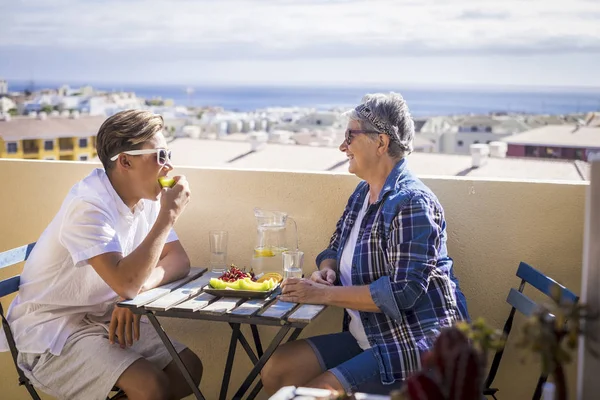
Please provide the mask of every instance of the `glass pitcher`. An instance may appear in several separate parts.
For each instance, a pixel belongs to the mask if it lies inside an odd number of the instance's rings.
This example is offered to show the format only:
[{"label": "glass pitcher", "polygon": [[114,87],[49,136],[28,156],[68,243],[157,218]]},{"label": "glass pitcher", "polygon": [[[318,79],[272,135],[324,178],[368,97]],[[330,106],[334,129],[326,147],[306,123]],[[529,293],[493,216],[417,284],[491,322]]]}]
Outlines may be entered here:
[{"label": "glass pitcher", "polygon": [[[259,274],[269,272],[275,272],[282,273],[282,252],[289,249],[298,250],[298,235],[296,222],[284,212],[263,210],[255,207],[254,212],[257,224],[257,233],[252,262],[252,268],[255,274]],[[287,233],[286,226],[288,221],[292,224],[291,235]],[[289,241],[289,236],[293,237]]]}]

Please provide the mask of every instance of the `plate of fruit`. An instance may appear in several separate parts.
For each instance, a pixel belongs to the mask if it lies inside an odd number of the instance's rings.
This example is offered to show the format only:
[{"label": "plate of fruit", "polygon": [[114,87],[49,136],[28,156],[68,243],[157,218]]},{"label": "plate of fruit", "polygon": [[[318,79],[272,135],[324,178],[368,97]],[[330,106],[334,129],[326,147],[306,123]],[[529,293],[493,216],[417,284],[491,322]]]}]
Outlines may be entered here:
[{"label": "plate of fruit", "polygon": [[204,287],[204,292],[217,296],[237,297],[248,298],[266,298],[278,288],[282,280],[282,275],[277,273],[272,272],[259,275],[255,275],[252,271],[248,272],[239,268],[232,264],[229,269],[219,277],[211,278],[208,285]]}]

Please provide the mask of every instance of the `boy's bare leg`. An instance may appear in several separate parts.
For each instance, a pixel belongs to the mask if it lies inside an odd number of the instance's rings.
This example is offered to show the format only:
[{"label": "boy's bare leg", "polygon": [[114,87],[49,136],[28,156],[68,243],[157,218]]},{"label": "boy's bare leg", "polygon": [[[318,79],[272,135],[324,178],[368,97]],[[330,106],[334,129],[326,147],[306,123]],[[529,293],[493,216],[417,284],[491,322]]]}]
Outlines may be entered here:
[{"label": "boy's bare leg", "polygon": [[[172,360],[163,371],[168,377],[172,391],[172,399],[179,400],[192,394],[192,390],[180,371],[174,360]],[[180,357],[190,373],[197,387],[200,383],[203,372],[203,366],[198,356],[188,348],[187,348],[179,353]]]},{"label": "boy's bare leg", "polygon": [[166,400],[170,399],[170,395],[169,380],[166,374],[153,364],[144,358],[140,358],[128,367],[118,379],[116,385],[126,393],[127,399],[132,400]]},{"label": "boy's bare leg", "polygon": [[[128,367],[122,375],[118,378],[116,385],[124,391],[128,400],[179,400],[191,394],[192,391],[174,361],[173,361],[162,371],[153,364],[145,359],[141,358]],[[197,356],[190,350],[186,348],[179,354],[187,368],[198,386],[200,382],[203,370],[202,364]]]}]

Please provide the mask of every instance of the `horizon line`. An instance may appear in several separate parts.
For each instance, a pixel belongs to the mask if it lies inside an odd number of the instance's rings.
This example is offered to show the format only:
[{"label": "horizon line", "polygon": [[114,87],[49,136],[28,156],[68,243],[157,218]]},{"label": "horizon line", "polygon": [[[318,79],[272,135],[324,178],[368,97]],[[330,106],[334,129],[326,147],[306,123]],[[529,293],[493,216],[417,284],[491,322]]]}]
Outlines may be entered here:
[{"label": "horizon line", "polygon": [[392,90],[399,87],[419,89],[451,88],[455,89],[496,90],[502,89],[506,90],[561,91],[572,90],[579,91],[596,92],[600,93],[600,86],[566,85],[554,84],[550,85],[524,84],[471,83],[450,83],[434,82],[430,83],[374,82],[358,84],[354,82],[322,82],[294,81],[282,83],[278,82],[247,81],[241,82],[162,82],[158,83],[146,81],[111,81],[99,79],[93,80],[49,78],[44,79],[28,78],[8,78],[0,76],[0,80],[6,80],[10,87],[11,82],[22,84],[36,83],[60,86],[65,85],[82,86],[89,85],[94,87],[107,86],[130,86],[167,87],[180,86],[184,89],[189,87],[194,88],[211,87],[215,88],[264,87],[271,88],[275,87],[284,88],[309,87],[314,89],[321,88],[353,88],[362,89],[369,88],[387,90]]}]

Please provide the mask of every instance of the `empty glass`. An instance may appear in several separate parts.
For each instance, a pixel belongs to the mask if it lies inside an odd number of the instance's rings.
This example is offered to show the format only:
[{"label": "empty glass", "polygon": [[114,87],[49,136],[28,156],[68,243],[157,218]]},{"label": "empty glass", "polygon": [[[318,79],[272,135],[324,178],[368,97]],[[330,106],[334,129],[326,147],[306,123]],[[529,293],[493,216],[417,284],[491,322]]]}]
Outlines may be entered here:
[{"label": "empty glass", "polygon": [[212,272],[218,273],[222,273],[226,271],[227,267],[227,254],[228,232],[220,230],[212,230],[209,232],[210,254],[210,265]]},{"label": "empty glass", "polygon": [[283,275],[284,279],[291,278],[302,278],[303,274],[303,269],[302,271],[304,252],[297,250],[291,251],[285,251],[282,253],[283,265]]}]

